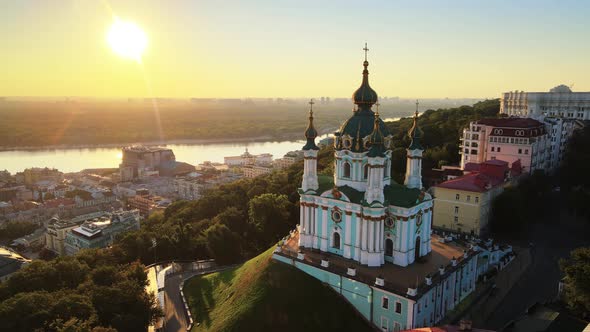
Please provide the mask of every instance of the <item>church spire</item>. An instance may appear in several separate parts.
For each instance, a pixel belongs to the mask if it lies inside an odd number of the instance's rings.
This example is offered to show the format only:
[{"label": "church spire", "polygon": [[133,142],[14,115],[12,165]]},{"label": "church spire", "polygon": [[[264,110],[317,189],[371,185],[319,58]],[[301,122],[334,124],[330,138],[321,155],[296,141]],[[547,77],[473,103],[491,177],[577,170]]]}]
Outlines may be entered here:
[{"label": "church spire", "polygon": [[309,120],[307,128],[305,132],[305,136],[307,140],[307,142],[303,148],[303,150],[319,150],[319,149],[315,143],[315,138],[317,138],[317,131],[314,127],[313,122],[313,105],[316,103],[311,98],[309,102],[310,107],[309,114]]},{"label": "church spire", "polygon": [[413,124],[411,128],[408,132],[408,135],[411,140],[411,143],[409,147],[410,150],[423,150],[423,147],[421,145],[420,140],[422,136],[422,131],[419,127],[417,123],[419,112],[418,114],[419,103],[417,99],[416,102],[416,110],[414,115]]},{"label": "church spire", "polygon": [[363,49],[365,53],[365,60],[363,63],[364,68],[363,73],[363,77],[361,85],[355,92],[353,95],[353,100],[356,105],[358,105],[361,110],[366,109],[370,110],[371,106],[377,102],[378,97],[376,92],[371,88],[369,84],[368,77],[369,73],[367,68],[369,64],[367,58],[367,54],[368,50],[367,43],[365,43],[365,47]]},{"label": "church spire", "polygon": [[378,110],[380,105],[377,101],[376,108],[373,132],[371,134],[369,139],[370,147],[368,155],[370,157],[382,156],[383,152],[384,140],[384,136],[380,129],[379,112]]}]

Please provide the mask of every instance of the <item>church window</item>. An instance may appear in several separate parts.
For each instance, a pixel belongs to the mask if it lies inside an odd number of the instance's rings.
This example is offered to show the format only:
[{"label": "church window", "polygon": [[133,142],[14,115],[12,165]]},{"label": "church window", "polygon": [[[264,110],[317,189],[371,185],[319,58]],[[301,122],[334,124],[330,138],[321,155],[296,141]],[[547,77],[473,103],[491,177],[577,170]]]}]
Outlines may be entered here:
[{"label": "church window", "polygon": [[332,247],[336,249],[340,249],[340,234],[336,232],[333,235]]},{"label": "church window", "polygon": [[460,199],[460,195],[458,194],[456,194],[455,199],[458,200]]},{"label": "church window", "polygon": [[457,206],[455,206],[454,211],[455,214],[458,214],[459,212],[459,207]]},{"label": "church window", "polygon": [[388,309],[389,305],[389,301],[388,297],[384,296],[383,298],[382,296],[382,308],[384,309]]},{"label": "church window", "polygon": [[331,211],[331,217],[334,222],[339,223],[342,219],[342,214],[341,210],[338,207],[334,207]]},{"label": "church window", "polygon": [[364,179],[368,179],[369,167],[369,166],[367,163],[364,167],[363,177]]},{"label": "church window", "polygon": [[421,311],[421,305],[422,304],[418,303],[417,308],[418,313],[422,312]]},{"label": "church window", "polygon": [[402,310],[402,307],[401,302],[397,301],[395,305],[395,311],[396,313],[401,314]]},{"label": "church window", "polygon": [[348,178],[352,177],[351,176],[351,167],[350,163],[346,162],[344,162],[343,169],[343,177]]},{"label": "church window", "polygon": [[388,214],[387,213],[385,220],[385,225],[390,228],[396,227],[395,226],[395,222],[394,217]]}]

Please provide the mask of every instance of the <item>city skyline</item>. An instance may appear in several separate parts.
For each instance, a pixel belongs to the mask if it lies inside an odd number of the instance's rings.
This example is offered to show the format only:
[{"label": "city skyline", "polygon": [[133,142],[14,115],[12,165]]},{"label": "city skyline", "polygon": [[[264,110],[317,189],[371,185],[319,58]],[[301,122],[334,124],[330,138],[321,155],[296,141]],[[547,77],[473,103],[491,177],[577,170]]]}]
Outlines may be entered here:
[{"label": "city skyline", "polygon": [[[50,4],[27,1],[3,4],[0,35],[4,42],[0,62],[4,74],[0,86],[3,96],[66,96],[124,98],[158,97],[175,98],[260,98],[272,96],[291,98],[320,95],[342,97],[349,96],[362,71],[363,45],[368,41],[371,84],[381,96],[398,96],[402,98],[496,98],[501,92],[522,89],[529,91],[546,91],[559,84],[573,85],[573,91],[590,91],[590,79],[584,76],[590,69],[587,59],[590,54],[590,46],[582,42],[589,5],[570,1],[557,3],[549,1],[512,3],[507,1],[478,3],[459,1],[450,5],[429,1],[409,4],[396,2],[370,1],[361,10],[353,2],[316,4],[309,1],[286,4],[262,1],[245,3],[227,1],[224,5],[183,1],[167,4],[150,1],[106,2],[57,1]],[[148,43],[139,63],[119,56],[108,47],[107,34],[116,17],[133,22],[146,32]]]}]

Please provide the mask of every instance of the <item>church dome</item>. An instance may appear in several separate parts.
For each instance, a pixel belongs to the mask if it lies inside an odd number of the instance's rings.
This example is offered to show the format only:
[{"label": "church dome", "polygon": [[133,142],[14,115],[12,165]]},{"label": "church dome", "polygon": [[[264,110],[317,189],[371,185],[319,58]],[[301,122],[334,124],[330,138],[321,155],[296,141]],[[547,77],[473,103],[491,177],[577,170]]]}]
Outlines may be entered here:
[{"label": "church dome", "polygon": [[368,80],[368,70],[367,68],[369,63],[366,59],[363,64],[364,68],[363,73],[363,79],[361,85],[354,93],[352,97],[354,104],[359,105],[359,107],[369,107],[376,103],[378,99],[378,95],[370,86]]}]

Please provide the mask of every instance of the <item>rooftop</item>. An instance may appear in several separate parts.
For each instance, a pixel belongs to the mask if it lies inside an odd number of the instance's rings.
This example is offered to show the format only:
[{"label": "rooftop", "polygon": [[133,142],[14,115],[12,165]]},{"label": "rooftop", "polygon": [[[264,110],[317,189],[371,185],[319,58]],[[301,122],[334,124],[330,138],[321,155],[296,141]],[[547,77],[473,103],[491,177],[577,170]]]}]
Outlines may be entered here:
[{"label": "rooftop", "polygon": [[510,117],[506,118],[491,118],[478,120],[476,123],[481,125],[485,125],[497,127],[512,128],[532,128],[544,126],[544,124],[534,119],[530,118],[525,118]]},{"label": "rooftop", "polygon": [[[385,186],[384,191],[385,200],[391,205],[403,207],[411,207],[415,205],[419,199],[422,191],[418,189],[408,188],[403,185],[398,184],[392,181],[390,185]],[[348,186],[335,187],[334,184],[333,177],[326,175],[318,175],[318,182],[319,186],[317,194],[319,195],[328,190],[336,188],[350,199],[351,203],[362,204],[364,200],[364,196],[365,192],[360,191]]]},{"label": "rooftop", "polygon": [[498,178],[479,173],[472,173],[463,176],[446,181],[435,186],[436,187],[459,190],[474,192],[484,192],[503,183],[503,180]]},{"label": "rooftop", "polygon": [[[282,247],[282,254],[289,256],[295,256],[298,251],[305,254],[304,261],[309,264],[342,275],[346,275],[347,268],[356,268],[356,276],[351,278],[370,285],[374,284],[377,277],[383,278],[385,283],[382,288],[402,296],[411,297],[406,294],[409,288],[418,288],[418,295],[432,287],[424,283],[425,277],[432,276],[433,286],[440,277],[439,267],[444,265],[446,273],[457,267],[451,267],[451,259],[456,258],[459,266],[463,260],[463,253],[467,248],[462,246],[455,242],[443,243],[439,241],[440,237],[436,235],[431,235],[431,243],[432,251],[422,258],[420,262],[416,262],[406,267],[399,266],[387,263],[380,267],[370,267],[360,264],[356,261],[332,254],[318,251],[317,249],[299,248],[299,234],[295,233]],[[321,260],[328,260],[330,267],[326,268],[321,267]]]}]

